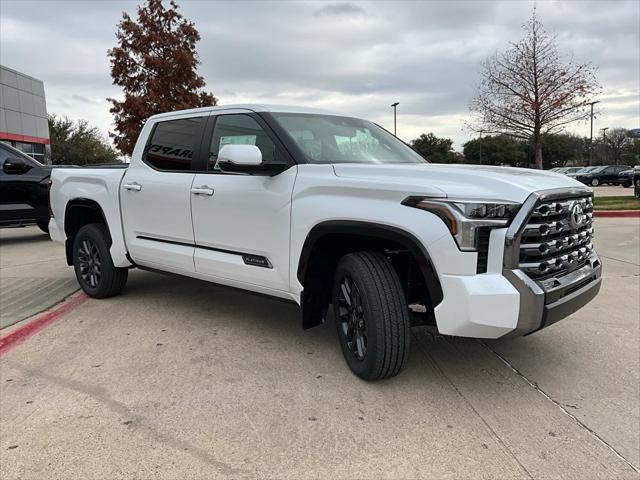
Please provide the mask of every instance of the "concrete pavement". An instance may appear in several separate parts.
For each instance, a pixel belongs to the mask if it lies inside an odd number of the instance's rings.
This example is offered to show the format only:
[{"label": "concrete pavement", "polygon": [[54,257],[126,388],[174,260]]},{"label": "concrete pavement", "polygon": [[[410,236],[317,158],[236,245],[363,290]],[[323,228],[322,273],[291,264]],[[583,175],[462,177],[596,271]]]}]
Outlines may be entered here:
[{"label": "concrete pavement", "polygon": [[35,226],[21,228],[4,228],[0,229],[0,292],[0,328],[4,328],[31,316],[57,303],[78,289],[73,270],[66,267],[63,247],[51,241],[48,236]]},{"label": "concrete pavement", "polygon": [[[0,359],[0,478],[245,478],[250,477],[315,478],[638,478],[640,442],[637,427],[640,423],[639,225],[626,219],[598,219],[595,238],[606,268],[603,290],[594,302],[568,319],[530,337],[490,342],[442,337],[427,329],[414,329],[409,366],[398,378],[367,384],[350,373],[342,358],[332,323],[307,331],[301,330],[296,306],[192,280],[134,271],[123,295],[109,300],[88,301]],[[58,267],[59,275],[72,274],[70,267]]]}]

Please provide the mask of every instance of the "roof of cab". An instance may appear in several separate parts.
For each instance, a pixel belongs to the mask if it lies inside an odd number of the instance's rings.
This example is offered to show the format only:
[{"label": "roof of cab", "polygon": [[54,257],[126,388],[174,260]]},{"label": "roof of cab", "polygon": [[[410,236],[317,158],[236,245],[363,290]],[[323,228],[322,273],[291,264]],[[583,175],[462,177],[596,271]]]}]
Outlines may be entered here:
[{"label": "roof of cab", "polygon": [[221,105],[210,107],[205,107],[161,113],[149,117],[149,119],[156,119],[194,113],[202,113],[216,111],[222,112],[228,110],[245,110],[255,112],[288,113],[319,114],[341,116],[347,116],[344,114],[326,110],[296,106],[282,105],[248,104],[233,104],[229,105]]}]

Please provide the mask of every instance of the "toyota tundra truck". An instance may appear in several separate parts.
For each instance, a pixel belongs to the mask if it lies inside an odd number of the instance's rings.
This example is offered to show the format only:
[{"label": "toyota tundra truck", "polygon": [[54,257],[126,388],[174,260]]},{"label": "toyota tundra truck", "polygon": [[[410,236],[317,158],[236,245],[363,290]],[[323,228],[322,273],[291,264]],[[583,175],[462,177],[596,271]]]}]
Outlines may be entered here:
[{"label": "toyota tundra truck", "polygon": [[531,334],[572,314],[595,297],[601,287],[601,262],[593,247],[593,190],[563,175],[536,170],[485,166],[432,164],[384,129],[369,121],[340,114],[297,107],[238,105],[169,112],[150,117],[142,129],[127,169],[55,169],[52,173],[50,236],[65,246],[67,264],[73,265],[79,285],[90,297],[103,298],[118,294],[125,286],[129,269],[137,268],[178,274],[290,301],[300,306],[303,329],[323,324],[331,307],[345,361],[356,375],[369,381],[394,376],[404,367],[409,355],[411,326],[431,325],[444,335],[491,339]]}]

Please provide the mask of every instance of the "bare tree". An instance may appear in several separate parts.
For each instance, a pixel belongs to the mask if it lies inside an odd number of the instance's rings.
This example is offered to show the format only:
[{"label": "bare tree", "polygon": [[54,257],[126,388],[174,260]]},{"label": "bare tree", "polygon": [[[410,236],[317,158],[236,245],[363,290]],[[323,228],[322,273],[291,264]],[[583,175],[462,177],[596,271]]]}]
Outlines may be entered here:
[{"label": "bare tree", "polygon": [[565,61],[558,51],[556,44],[556,37],[548,34],[537,17],[534,9],[532,17],[523,27],[526,35],[516,43],[511,43],[510,48],[489,58],[482,64],[481,79],[477,94],[470,107],[474,117],[469,126],[472,130],[508,135],[532,142],[535,154],[535,163],[538,168],[543,168],[542,155],[542,142],[545,135],[562,131],[567,124],[588,118],[588,105],[600,90],[595,77],[595,68],[590,64],[577,64],[570,59]]},{"label": "bare tree", "polygon": [[628,131],[623,128],[613,128],[607,132],[606,137],[603,133],[602,141],[603,145],[612,155],[615,165],[621,162],[623,152],[633,143],[631,138],[628,135]]}]

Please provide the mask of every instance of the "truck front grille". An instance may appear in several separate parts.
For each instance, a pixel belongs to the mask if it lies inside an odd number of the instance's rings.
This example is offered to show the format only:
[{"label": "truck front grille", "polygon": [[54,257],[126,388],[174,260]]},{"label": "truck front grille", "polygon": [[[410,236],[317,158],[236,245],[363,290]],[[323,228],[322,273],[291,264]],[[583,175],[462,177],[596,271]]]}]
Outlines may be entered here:
[{"label": "truck front grille", "polygon": [[583,197],[546,201],[539,204],[533,211],[527,221],[520,240],[520,253],[519,268],[533,279],[542,279],[554,276],[560,276],[583,266],[593,250],[592,240],[593,232],[593,203],[590,194]]}]

